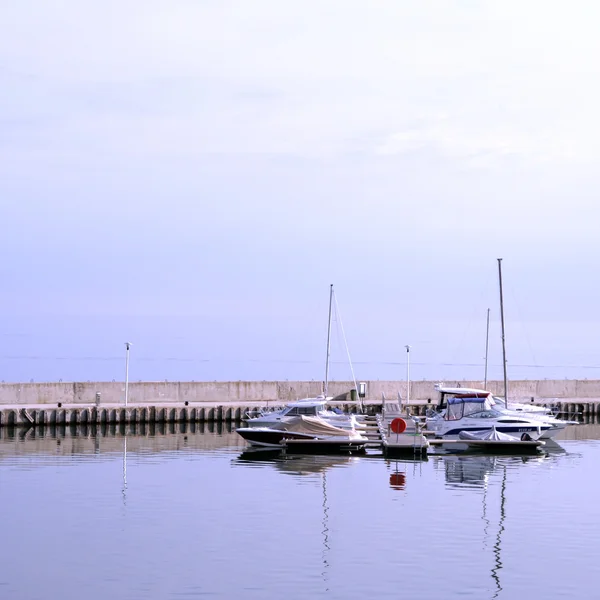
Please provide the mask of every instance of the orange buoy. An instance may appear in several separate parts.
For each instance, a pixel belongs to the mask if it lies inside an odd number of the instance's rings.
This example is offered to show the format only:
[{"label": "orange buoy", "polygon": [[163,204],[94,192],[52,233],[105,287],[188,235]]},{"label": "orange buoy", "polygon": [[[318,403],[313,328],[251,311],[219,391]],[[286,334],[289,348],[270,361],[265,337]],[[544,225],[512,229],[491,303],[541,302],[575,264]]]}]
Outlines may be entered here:
[{"label": "orange buoy", "polygon": [[391,423],[391,430],[393,433],[400,434],[404,432],[406,430],[407,424],[405,420],[401,418],[394,418]]}]

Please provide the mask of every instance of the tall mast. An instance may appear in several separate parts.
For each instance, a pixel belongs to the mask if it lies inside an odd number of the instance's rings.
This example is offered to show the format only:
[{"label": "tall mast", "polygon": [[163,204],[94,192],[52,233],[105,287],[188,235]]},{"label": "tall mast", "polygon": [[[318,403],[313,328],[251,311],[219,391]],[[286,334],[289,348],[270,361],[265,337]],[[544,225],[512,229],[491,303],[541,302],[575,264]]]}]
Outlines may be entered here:
[{"label": "tall mast", "polygon": [[488,362],[489,338],[489,332],[490,314],[490,310],[488,307],[487,312],[486,335],[485,363],[484,376],[484,389],[487,389],[487,384]]},{"label": "tall mast", "polygon": [[406,358],[406,374],[407,384],[406,403],[408,407],[410,400],[410,351],[411,345],[405,345],[407,353]]},{"label": "tall mast", "polygon": [[505,332],[504,315],[503,300],[502,277],[502,271],[501,266],[502,258],[498,258],[499,281],[500,299],[501,320],[502,342],[503,367],[504,385],[504,395],[505,405],[508,409],[508,394],[507,371],[507,367],[505,343]]},{"label": "tall mast", "polygon": [[324,394],[327,398],[329,373],[330,351],[331,322],[332,316],[332,311],[333,289],[333,284],[330,285],[329,309],[328,320],[327,343],[327,347],[326,364],[325,371]]}]

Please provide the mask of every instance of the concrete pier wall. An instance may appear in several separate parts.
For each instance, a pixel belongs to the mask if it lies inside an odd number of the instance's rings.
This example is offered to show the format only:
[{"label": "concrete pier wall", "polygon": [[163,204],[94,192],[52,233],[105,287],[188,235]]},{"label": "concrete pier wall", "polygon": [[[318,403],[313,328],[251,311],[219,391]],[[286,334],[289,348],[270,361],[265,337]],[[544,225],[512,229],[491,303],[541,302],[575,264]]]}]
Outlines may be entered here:
[{"label": "concrete pier wall", "polygon": [[[322,393],[323,382],[319,381],[291,382],[287,381],[204,382],[133,382],[129,384],[129,403],[134,404],[162,405],[172,403],[232,403],[241,404],[257,402],[285,403],[299,398],[312,397]],[[0,383],[0,405],[5,405],[29,407],[43,405],[55,406],[59,404],[76,405],[94,405],[99,392],[101,404],[121,404],[124,399],[124,382],[57,382],[53,383]],[[509,382],[509,396],[510,400],[543,402],[551,400],[566,401],[580,399],[600,399],[600,380],[525,380]],[[383,396],[388,399],[396,399],[399,393],[403,399],[407,399],[407,386],[405,381],[366,381],[366,402],[380,402]],[[430,400],[435,403],[437,395],[434,381],[413,381],[410,385],[410,400],[419,403]],[[330,382],[328,393],[341,401],[349,401],[353,382]],[[445,381],[444,385],[482,388],[482,381]],[[503,383],[499,381],[490,381],[486,387],[500,396],[503,392]]]}]

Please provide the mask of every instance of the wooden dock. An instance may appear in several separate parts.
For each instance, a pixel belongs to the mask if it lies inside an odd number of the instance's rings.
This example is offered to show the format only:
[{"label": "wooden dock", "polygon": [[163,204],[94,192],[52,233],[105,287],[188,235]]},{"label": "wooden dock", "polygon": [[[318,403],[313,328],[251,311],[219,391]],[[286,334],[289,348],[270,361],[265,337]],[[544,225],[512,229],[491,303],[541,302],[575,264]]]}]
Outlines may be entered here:
[{"label": "wooden dock", "polygon": [[[422,434],[420,426],[413,422],[406,412],[402,412],[397,403],[386,403],[382,408],[382,412],[372,416],[359,417],[359,421],[364,429],[364,435],[370,439],[366,447],[375,448],[380,448],[386,456],[398,455],[409,456],[421,456],[427,453],[429,445],[426,438]],[[404,433],[396,434],[391,431],[391,425],[394,419],[400,419],[404,421],[406,429]]]}]

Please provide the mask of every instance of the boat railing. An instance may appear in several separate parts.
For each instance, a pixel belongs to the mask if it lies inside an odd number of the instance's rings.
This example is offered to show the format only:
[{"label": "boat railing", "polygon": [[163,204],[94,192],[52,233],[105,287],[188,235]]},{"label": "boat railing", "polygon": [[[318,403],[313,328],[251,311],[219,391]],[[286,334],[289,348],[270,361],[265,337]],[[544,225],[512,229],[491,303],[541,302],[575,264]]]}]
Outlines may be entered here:
[{"label": "boat railing", "polygon": [[266,416],[275,412],[277,412],[278,408],[272,407],[274,408],[256,408],[245,411],[245,419],[250,419],[259,417]]},{"label": "boat railing", "polygon": [[440,414],[438,410],[432,407],[426,409],[426,413],[425,414],[426,418],[433,418],[439,415]]}]

